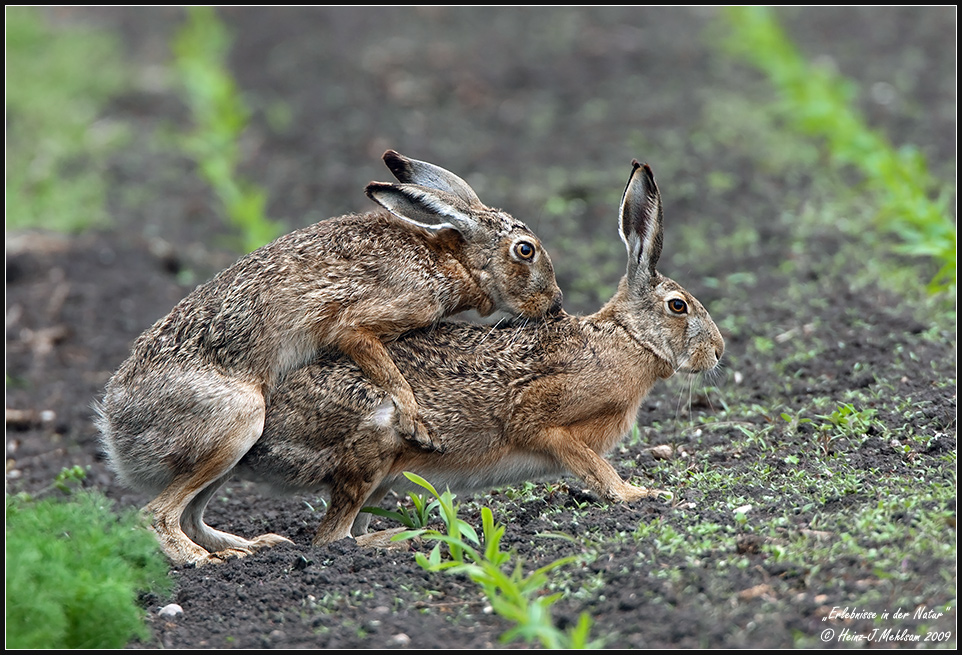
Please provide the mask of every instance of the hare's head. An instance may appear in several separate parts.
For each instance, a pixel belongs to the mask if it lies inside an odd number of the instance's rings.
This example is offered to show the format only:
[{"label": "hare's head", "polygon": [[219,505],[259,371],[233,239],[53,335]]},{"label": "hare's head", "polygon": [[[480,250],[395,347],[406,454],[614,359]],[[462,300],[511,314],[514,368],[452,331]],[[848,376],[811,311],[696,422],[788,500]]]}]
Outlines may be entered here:
[{"label": "hare's head", "polygon": [[491,305],[480,309],[486,315],[498,310],[530,318],[537,318],[561,311],[562,294],[557,284],[550,258],[537,237],[528,227],[505,212],[485,206],[466,182],[449,171],[432,164],[411,159],[389,150],[384,155],[383,159],[400,183],[392,184],[373,182],[366,189],[367,195],[395,215],[431,231],[454,230],[463,238],[462,258],[474,277],[475,281],[491,300]]},{"label": "hare's head", "polygon": [[663,244],[663,214],[660,195],[650,168],[633,160],[633,168],[620,207],[620,234],[628,249],[627,273],[617,296],[633,326],[632,334],[669,365],[672,371],[696,373],[709,370],[716,366],[724,351],[724,342],[717,327],[702,304],[679,284],[655,271]]}]

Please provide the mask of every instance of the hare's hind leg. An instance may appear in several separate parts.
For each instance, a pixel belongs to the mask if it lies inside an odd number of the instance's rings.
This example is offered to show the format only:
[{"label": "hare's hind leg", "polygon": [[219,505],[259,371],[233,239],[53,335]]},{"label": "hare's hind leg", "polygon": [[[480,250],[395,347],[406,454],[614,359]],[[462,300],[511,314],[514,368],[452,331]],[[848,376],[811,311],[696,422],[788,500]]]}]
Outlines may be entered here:
[{"label": "hare's hind leg", "polygon": [[391,403],[390,399],[386,399],[362,421],[355,434],[345,442],[336,456],[338,464],[327,476],[330,493],[328,508],[318,528],[312,543],[318,546],[349,537],[358,537],[366,532],[370,516],[361,514],[360,510],[366,506],[379,503],[391,487],[391,481],[387,477],[398,455],[405,447],[397,434],[394,426],[386,424],[382,418],[384,406]]},{"label": "hare's hind leg", "polygon": [[[351,533],[359,546],[374,548],[396,548],[405,546],[393,541],[394,536],[411,528],[405,527],[387,529],[369,533],[368,528],[372,517],[371,513],[360,512],[357,516],[351,529]],[[394,485],[395,480],[393,477],[383,481],[369,496],[362,505],[366,507],[377,506]]]},{"label": "hare's hind leg", "polygon": [[360,543],[367,529],[370,519],[369,515],[363,515],[360,511],[363,507],[380,502],[389,489],[390,485],[380,485],[382,474],[373,480],[340,480],[331,487],[330,500],[327,511],[318,528],[312,543],[316,546],[325,545],[344,538],[355,537]]},{"label": "hare's hind leg", "polygon": [[270,547],[283,543],[294,543],[290,540],[277,534],[267,533],[250,540],[211,528],[204,522],[203,517],[207,504],[228,479],[230,474],[223,476],[197,494],[187,507],[181,519],[181,526],[190,539],[216,555],[218,552],[248,554],[265,547]]},{"label": "hare's hind leg", "polygon": [[[212,554],[190,539],[182,527],[181,520],[196,497],[204,492],[208,487],[227,475],[262,434],[265,415],[264,397],[255,385],[242,385],[235,382],[224,385],[210,385],[206,390],[208,417],[190,425],[180,426],[187,432],[182,442],[188,444],[191,452],[182,454],[183,458],[192,460],[190,465],[180,464],[181,472],[175,476],[162,492],[143,509],[152,516],[152,526],[164,551],[175,565],[217,563],[229,557],[241,557],[250,553],[248,549],[229,547]],[[196,511],[190,514],[189,524],[192,530],[196,527]],[[210,494],[199,506],[201,514]]]},{"label": "hare's hind leg", "polygon": [[410,385],[404,378],[382,342],[373,332],[363,329],[356,329],[345,333],[336,345],[356,363],[370,381],[391,395],[398,412],[396,419],[398,434],[420,448],[432,451],[443,451],[443,444],[427,431],[425,427],[418,419],[418,405]]},{"label": "hare's hind leg", "polygon": [[[360,543],[367,534],[372,514],[365,512],[359,512],[356,516],[351,527],[351,535]],[[363,503],[361,507],[375,507],[380,503],[391,489],[393,480],[383,480],[379,486],[370,493]]]}]

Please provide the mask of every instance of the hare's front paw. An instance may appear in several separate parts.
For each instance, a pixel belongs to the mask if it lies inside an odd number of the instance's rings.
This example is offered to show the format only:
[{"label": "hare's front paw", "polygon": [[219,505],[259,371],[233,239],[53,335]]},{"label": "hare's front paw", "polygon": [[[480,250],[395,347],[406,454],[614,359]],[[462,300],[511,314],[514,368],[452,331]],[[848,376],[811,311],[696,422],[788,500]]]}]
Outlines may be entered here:
[{"label": "hare's front paw", "polygon": [[398,411],[397,429],[398,433],[406,440],[424,450],[430,451],[443,452],[445,448],[441,441],[435,438],[428,431],[421,421],[417,420],[413,415]]},{"label": "hare's front paw", "polygon": [[624,488],[619,491],[619,496],[618,500],[622,502],[630,502],[646,498],[653,498],[664,497],[669,499],[673,497],[670,492],[658,489],[651,489],[625,484]]}]

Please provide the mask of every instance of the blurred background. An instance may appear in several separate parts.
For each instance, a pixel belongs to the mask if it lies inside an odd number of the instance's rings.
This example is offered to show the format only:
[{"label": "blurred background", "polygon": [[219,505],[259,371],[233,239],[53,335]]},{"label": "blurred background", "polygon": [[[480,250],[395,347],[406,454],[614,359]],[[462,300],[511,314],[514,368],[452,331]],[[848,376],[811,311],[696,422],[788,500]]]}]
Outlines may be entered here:
[{"label": "blurred background", "polygon": [[[176,9],[175,8],[8,8],[7,41],[8,227],[53,226],[75,231],[91,226],[135,231],[175,258],[186,282],[191,270],[202,281],[207,252],[234,236],[230,254],[252,249],[275,234],[338,214],[369,209],[363,190],[367,181],[389,179],[379,157],[387,147],[439,164],[466,178],[488,204],[505,209],[534,228],[552,251],[570,310],[590,311],[607,298],[624,269],[614,216],[632,157],[650,163],[662,188],[668,219],[667,274],[720,277],[737,260],[757,255],[785,257],[799,219],[811,202],[865,185],[865,174],[843,159],[841,175],[815,191],[839,160],[819,125],[803,129],[792,120],[817,105],[836,101],[805,88],[792,93],[789,71],[765,71],[757,61],[782,62],[784,49],[795,48],[801,65],[833,75],[843,97],[816,122],[830,123],[850,107],[893,148],[911,148],[925,157],[936,180],[953,180],[955,144],[955,16],[953,8],[797,8],[757,16],[750,11],[701,8],[511,8],[381,7]],[[862,216],[847,232],[860,235],[873,218]]]}]

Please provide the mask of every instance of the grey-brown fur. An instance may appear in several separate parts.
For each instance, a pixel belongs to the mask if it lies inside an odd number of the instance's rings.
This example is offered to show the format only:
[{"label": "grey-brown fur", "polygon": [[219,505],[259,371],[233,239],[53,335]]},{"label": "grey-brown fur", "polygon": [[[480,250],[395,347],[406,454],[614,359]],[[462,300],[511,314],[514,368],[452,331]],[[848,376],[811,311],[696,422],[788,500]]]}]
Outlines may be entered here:
[{"label": "grey-brown fur", "polygon": [[125,483],[159,495],[147,506],[164,549],[175,563],[204,562],[214,556],[186,537],[181,526],[226,554],[241,554],[285,540],[272,534],[250,541],[180,520],[184,509],[213,482],[228,472],[261,435],[266,402],[289,372],[309,362],[325,347],[345,354],[388,394],[395,433],[418,448],[441,449],[443,433],[430,433],[418,418],[417,399],[383,345],[408,330],[433,324],[454,313],[474,308],[484,315],[499,310],[534,319],[560,311],[561,297],[548,256],[530,229],[504,212],[484,206],[465,182],[445,169],[390,152],[383,157],[400,183],[370,183],[366,193],[386,209],[331,219],[290,233],[248,255],[190,294],[137,340],[131,354],[108,383],[97,419],[111,463]]},{"label": "grey-brown fur", "polygon": [[[315,545],[366,533],[368,514],[357,514],[362,506],[378,503],[387,490],[408,487],[403,471],[416,472],[440,488],[476,490],[564,472],[574,473],[601,497],[611,501],[630,501],[660,493],[623,482],[603,456],[632,428],[641,402],[657,381],[678,372],[700,372],[715,368],[725,348],[722,337],[704,307],[678,284],[654,270],[662,245],[662,206],[651,172],[635,162],[622,204],[619,223],[629,254],[628,271],[614,297],[597,313],[584,317],[562,315],[514,327],[494,328],[468,324],[445,324],[408,333],[388,347],[392,356],[420,399],[422,418],[430,431],[445,435],[446,451],[439,453],[415,449],[396,434],[391,417],[393,409],[387,395],[347,359],[331,352],[290,375],[269,403],[264,433],[240,462],[236,472],[282,491],[327,491],[331,502],[314,538]],[[200,524],[207,498],[198,498],[186,514]]]}]

